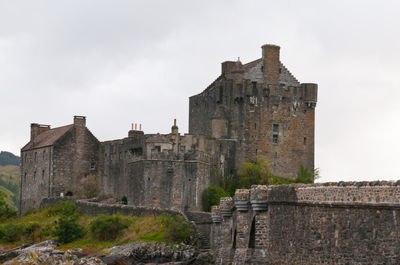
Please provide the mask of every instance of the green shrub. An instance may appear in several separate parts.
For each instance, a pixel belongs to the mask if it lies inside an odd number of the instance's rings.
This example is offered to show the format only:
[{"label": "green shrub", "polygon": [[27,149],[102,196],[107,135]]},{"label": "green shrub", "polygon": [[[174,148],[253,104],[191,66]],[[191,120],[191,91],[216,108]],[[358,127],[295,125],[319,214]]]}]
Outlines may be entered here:
[{"label": "green shrub", "polygon": [[20,225],[13,223],[8,223],[4,224],[1,224],[0,227],[0,239],[7,242],[14,242],[19,240],[21,233]]},{"label": "green shrub", "polygon": [[288,184],[292,184],[297,183],[294,180],[290,179],[277,176],[274,176],[269,179],[269,184],[271,185]]},{"label": "green shrub", "polygon": [[171,242],[175,243],[182,242],[188,243],[190,241],[191,237],[193,234],[193,229],[191,225],[187,222],[186,222],[182,216],[176,216],[174,217],[168,214],[167,214],[160,217],[161,219],[161,223],[163,227],[165,230],[165,236],[168,241]]},{"label": "green shrub", "polygon": [[249,189],[253,185],[266,185],[270,184],[270,180],[273,176],[269,163],[263,158],[260,158],[255,161],[247,162],[243,163],[238,172],[239,178],[239,187]]},{"label": "green shrub", "polygon": [[298,172],[296,180],[296,183],[303,183],[307,184],[312,183],[314,182],[313,175],[313,173],[305,167],[302,164]]},{"label": "green shrub", "polygon": [[128,227],[129,226],[128,222],[124,221],[119,215],[115,215],[111,216],[99,215],[90,225],[90,229],[92,233],[93,237],[94,237],[99,240],[104,241],[114,241],[117,237],[121,235],[122,231]]},{"label": "green shrub", "polygon": [[0,191],[0,221],[3,221],[11,218],[16,217],[17,214],[16,210],[15,210],[9,206],[5,199],[7,198],[7,196],[4,192]]},{"label": "green shrub", "polygon": [[99,178],[95,175],[91,174],[85,178],[84,177],[81,181],[81,187],[82,187],[81,191],[82,195],[86,198],[92,198],[97,197],[100,191],[100,183]]},{"label": "green shrub", "polygon": [[202,197],[202,202],[203,210],[208,212],[211,210],[211,206],[215,205],[219,205],[220,198],[224,197],[228,197],[230,196],[228,192],[221,188],[217,186],[210,186],[203,192]]},{"label": "green shrub", "polygon": [[82,226],[77,223],[80,217],[80,213],[76,209],[75,203],[69,202],[64,202],[63,204],[64,208],[63,208],[61,217],[58,220],[57,224],[53,233],[52,233],[58,242],[63,243],[68,243],[80,238],[84,235],[84,231]]}]

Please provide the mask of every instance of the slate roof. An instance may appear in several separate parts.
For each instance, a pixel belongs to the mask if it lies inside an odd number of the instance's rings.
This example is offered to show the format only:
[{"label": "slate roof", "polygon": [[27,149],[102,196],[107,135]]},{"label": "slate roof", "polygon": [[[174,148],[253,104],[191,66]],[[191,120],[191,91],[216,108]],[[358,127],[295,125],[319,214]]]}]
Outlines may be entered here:
[{"label": "slate roof", "polygon": [[34,148],[38,148],[52,145],[59,139],[67,132],[71,129],[73,128],[73,124],[69,124],[71,125],[68,125],[51,129],[40,134],[35,138],[34,142],[31,141],[20,150],[22,151],[26,151]]}]

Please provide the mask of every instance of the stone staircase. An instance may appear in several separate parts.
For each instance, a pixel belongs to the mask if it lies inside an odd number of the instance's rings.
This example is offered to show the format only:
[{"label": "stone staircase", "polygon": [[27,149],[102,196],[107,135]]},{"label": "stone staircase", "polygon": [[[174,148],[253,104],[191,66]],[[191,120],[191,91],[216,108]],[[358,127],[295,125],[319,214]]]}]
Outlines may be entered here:
[{"label": "stone staircase", "polygon": [[185,212],[186,217],[187,216],[188,220],[192,222],[193,223],[196,230],[196,234],[198,239],[198,246],[201,252],[202,251],[207,251],[211,249],[210,237],[212,221],[210,213],[202,212]]}]

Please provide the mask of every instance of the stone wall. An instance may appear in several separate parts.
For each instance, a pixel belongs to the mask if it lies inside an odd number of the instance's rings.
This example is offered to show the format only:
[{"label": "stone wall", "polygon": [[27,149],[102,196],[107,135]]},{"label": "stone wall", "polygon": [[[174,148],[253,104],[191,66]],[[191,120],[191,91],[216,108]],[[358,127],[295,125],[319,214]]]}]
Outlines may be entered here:
[{"label": "stone wall", "polygon": [[38,208],[42,199],[48,197],[50,194],[50,189],[53,164],[52,156],[53,148],[51,147],[44,147],[21,152],[20,185],[20,214],[31,208]]},{"label": "stone wall", "polygon": [[59,198],[46,198],[41,201],[40,207],[42,208],[54,205],[62,201],[72,201],[76,204],[77,208],[82,214],[91,216],[95,216],[103,214],[108,215],[112,215],[117,214],[131,216],[136,216],[140,217],[145,216],[149,216],[167,214],[174,216],[178,215],[183,216],[187,220],[188,220],[186,216],[182,212],[174,210],[163,209],[154,207],[142,207],[127,205],[114,204],[110,204],[100,203],[93,200],[75,200],[74,198],[70,198],[66,197],[62,198],[58,197]]},{"label": "stone wall", "polygon": [[128,133],[128,137],[119,140],[109,141],[101,143],[100,174],[104,193],[119,199],[126,196],[130,205],[151,207],[172,208],[188,211],[202,211],[201,197],[203,192],[209,185],[213,184],[215,171],[223,173],[232,165],[231,154],[234,144],[228,141],[218,140],[204,136],[186,134],[181,136],[175,123],[170,134],[145,134],[141,131],[133,130]]},{"label": "stone wall", "polygon": [[220,207],[214,207],[212,213],[214,224],[212,230],[212,244],[217,250],[219,264],[226,264],[232,262],[236,264],[397,264],[400,257],[400,231],[398,225],[400,221],[400,182],[383,182],[347,182],[301,185],[255,186],[248,190],[237,190],[233,200],[228,198],[221,199]]}]

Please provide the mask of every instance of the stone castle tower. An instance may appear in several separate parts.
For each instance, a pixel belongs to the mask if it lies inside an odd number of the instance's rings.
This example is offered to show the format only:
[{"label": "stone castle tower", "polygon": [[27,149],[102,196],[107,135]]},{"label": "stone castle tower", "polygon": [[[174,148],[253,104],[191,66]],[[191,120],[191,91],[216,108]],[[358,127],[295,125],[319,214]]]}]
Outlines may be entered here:
[{"label": "stone castle tower", "polygon": [[315,110],[317,99],[317,84],[309,83],[300,83],[280,61],[280,46],[266,44],[262,46],[262,58],[243,65],[240,61],[229,61],[223,62],[221,75],[208,87],[200,94],[190,97],[189,114],[189,134],[200,134],[235,143],[234,154],[234,168],[230,168],[230,173],[234,174],[242,162],[264,157],[271,165],[273,173],[283,177],[294,178],[301,165],[305,165],[311,172],[314,168],[314,136]]}]

